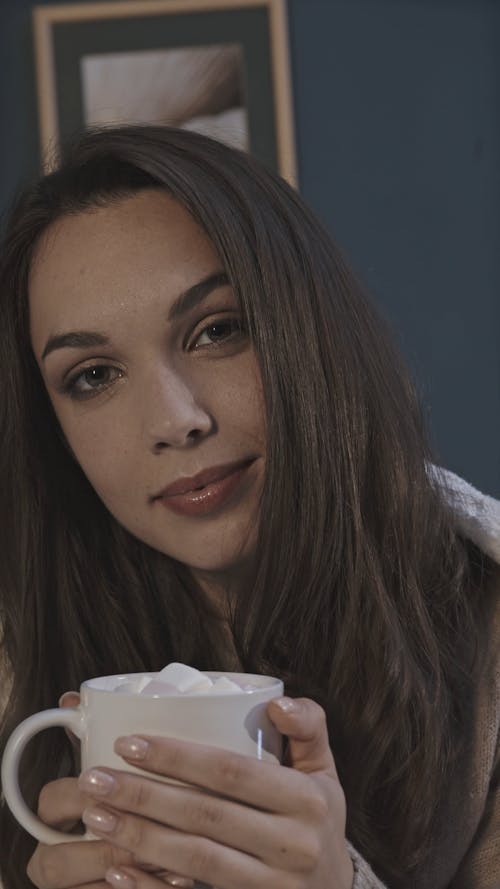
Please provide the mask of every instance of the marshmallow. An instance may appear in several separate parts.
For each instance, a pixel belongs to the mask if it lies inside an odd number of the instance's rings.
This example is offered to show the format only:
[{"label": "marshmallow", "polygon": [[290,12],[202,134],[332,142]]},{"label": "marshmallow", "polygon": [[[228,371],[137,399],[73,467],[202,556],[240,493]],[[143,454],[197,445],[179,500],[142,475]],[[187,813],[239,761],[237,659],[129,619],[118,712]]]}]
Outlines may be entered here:
[{"label": "marshmallow", "polygon": [[113,690],[117,692],[141,694],[145,696],[166,696],[218,694],[228,694],[247,693],[256,689],[255,685],[247,684],[239,685],[226,676],[220,676],[214,682],[205,674],[187,665],[176,662],[169,664],[153,677],[146,675],[120,682]]},{"label": "marshmallow", "polygon": [[139,693],[151,682],[151,677],[147,676],[143,676],[134,680],[130,680],[121,683],[114,687],[114,691],[122,692],[127,693]]},{"label": "marshmallow", "polygon": [[222,676],[215,680],[212,686],[208,691],[208,694],[215,693],[221,693],[228,694],[241,693],[242,690],[240,686],[225,676]]},{"label": "marshmallow", "polygon": [[171,684],[181,693],[199,693],[207,692],[213,685],[212,681],[209,677],[192,667],[179,663],[174,662],[168,665],[158,673],[156,680]]}]

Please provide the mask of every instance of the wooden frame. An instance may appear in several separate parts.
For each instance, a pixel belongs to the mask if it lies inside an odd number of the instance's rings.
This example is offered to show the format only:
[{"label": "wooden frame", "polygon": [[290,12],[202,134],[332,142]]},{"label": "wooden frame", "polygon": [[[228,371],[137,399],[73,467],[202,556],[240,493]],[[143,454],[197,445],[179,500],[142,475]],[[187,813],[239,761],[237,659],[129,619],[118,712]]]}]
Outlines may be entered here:
[{"label": "wooden frame", "polygon": [[[198,53],[197,59],[211,50],[227,51],[230,45],[240,53],[244,101],[238,112],[244,111],[248,135],[247,150],[296,186],[297,182],[285,0],[127,0],[120,2],[80,3],[34,7],[33,14],[41,149],[45,170],[57,164],[58,142],[95,121],[89,118],[89,85],[88,73],[104,64],[123,65],[129,59],[135,65],[143,59],[148,64],[153,56],[172,63],[180,58],[171,52]],[[157,90],[162,99],[174,83],[175,77],[155,81],[153,91]],[[176,64],[170,64],[170,71],[179,70]],[[108,84],[109,78],[103,77],[101,84]],[[138,81],[131,78],[135,90]]]}]

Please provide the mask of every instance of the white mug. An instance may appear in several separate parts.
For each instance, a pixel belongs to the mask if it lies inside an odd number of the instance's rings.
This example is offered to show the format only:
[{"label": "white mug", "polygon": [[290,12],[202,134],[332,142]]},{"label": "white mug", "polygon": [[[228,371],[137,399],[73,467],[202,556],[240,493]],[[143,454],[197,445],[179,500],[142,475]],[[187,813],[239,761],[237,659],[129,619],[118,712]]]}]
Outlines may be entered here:
[{"label": "white mug", "polygon": [[[221,693],[150,696],[134,693],[112,691],[119,683],[145,676],[156,678],[157,673],[124,674],[95,678],[83,682],[80,690],[81,698],[79,707],[51,709],[35,714],[23,721],[13,732],[6,746],[2,762],[1,777],[5,800],[16,819],[38,841],[47,844],[96,839],[88,830],[84,835],[69,834],[48,827],[29,809],[20,792],[18,780],[19,763],[26,744],[32,737],[45,728],[59,726],[69,728],[81,741],[81,770],[102,766],[143,774],[151,778],[151,774],[126,762],[113,751],[116,737],[134,734],[158,735],[205,744],[280,764],[282,756],[282,736],[273,725],[265,712],[268,701],[283,696],[283,681],[272,677],[241,673],[206,672],[212,680],[225,675],[238,684],[248,684],[255,687],[242,693],[225,694]],[[168,782],[173,779],[154,774],[154,779]]]}]

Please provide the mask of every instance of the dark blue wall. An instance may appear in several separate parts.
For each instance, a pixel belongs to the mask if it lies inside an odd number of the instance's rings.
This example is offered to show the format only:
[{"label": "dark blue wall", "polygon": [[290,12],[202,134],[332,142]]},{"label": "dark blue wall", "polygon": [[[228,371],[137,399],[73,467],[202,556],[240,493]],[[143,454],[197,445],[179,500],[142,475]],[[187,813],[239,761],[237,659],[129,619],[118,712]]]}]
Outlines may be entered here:
[{"label": "dark blue wall", "polygon": [[[300,191],[331,229],[395,330],[420,387],[441,462],[490,493],[500,496],[500,107],[499,84],[500,46],[500,2],[490,0],[289,0],[291,56],[294,87]],[[0,6],[0,112],[4,126],[0,146],[0,206],[5,206],[17,180],[37,169],[38,149],[31,36],[30,5],[24,0],[13,0]]]}]

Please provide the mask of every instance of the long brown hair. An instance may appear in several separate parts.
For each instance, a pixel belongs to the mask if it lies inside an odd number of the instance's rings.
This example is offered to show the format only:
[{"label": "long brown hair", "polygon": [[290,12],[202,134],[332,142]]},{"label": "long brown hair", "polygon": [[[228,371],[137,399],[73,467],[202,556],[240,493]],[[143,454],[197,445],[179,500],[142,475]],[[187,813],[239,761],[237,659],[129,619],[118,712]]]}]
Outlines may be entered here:
[{"label": "long brown hair", "polygon": [[[486,560],[455,534],[442,499],[427,478],[426,464],[431,458],[414,389],[385,329],[331,239],[291,187],[242,154],[202,136],[170,128],[126,127],[89,132],[67,148],[59,169],[28,187],[12,212],[1,260],[0,391],[0,600],[4,656],[13,684],[2,727],[1,750],[16,723],[35,711],[56,705],[59,695],[92,675],[159,669],[170,660],[184,661],[203,669],[229,669],[219,625],[185,568],[131,536],[106,510],[66,447],[30,347],[27,290],[31,256],[41,234],[58,218],[117,200],[144,188],[163,188],[186,208],[210,236],[238,298],[260,363],[268,422],[266,477],[252,589],[238,599],[230,616],[236,651],[244,670],[283,676],[289,693],[311,695],[326,708],[332,747],[347,800],[347,835],[381,877],[403,887],[410,871],[424,861],[432,843],[432,816],[461,747],[461,729],[469,708],[472,669],[483,632],[471,592],[481,585]],[[62,731],[51,729],[31,744],[24,761],[22,789],[33,807],[41,787],[56,776],[75,772]],[[0,818],[1,847],[12,852],[1,868],[6,889],[27,889],[24,866],[35,845],[3,807]]]}]

